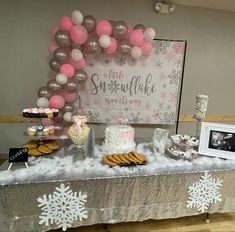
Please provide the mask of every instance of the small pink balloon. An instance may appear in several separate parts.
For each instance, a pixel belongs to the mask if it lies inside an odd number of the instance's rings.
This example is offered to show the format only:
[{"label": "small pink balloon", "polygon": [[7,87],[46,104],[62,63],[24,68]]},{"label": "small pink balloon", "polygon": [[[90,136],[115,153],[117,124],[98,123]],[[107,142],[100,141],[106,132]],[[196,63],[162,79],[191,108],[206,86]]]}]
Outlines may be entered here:
[{"label": "small pink balloon", "polygon": [[86,62],[84,58],[83,58],[79,61],[77,62],[70,58],[69,61],[69,62],[74,68],[79,70],[84,68],[86,66]]},{"label": "small pink balloon", "polygon": [[132,31],[131,31],[129,36],[129,40],[132,45],[137,46],[141,46],[143,44],[144,40],[144,34],[141,30],[137,29]]},{"label": "small pink balloon", "polygon": [[84,44],[86,41],[88,37],[88,33],[85,27],[81,25],[76,25],[72,27],[71,30],[70,35],[71,33],[71,39],[76,43],[80,45],[80,44]]},{"label": "small pink balloon", "polygon": [[60,21],[60,28],[67,31],[70,31],[73,26],[73,24],[71,18],[67,16],[63,16]]},{"label": "small pink balloon", "polygon": [[48,49],[49,54],[53,54],[54,52],[58,47],[55,41],[51,41],[49,44]]},{"label": "small pink balloon", "polygon": [[52,108],[61,109],[63,108],[65,104],[65,100],[64,97],[63,97],[60,95],[55,95],[51,97],[49,101],[49,106]]},{"label": "small pink balloon", "polygon": [[111,35],[112,31],[112,25],[108,22],[110,21],[105,20],[101,20],[97,22],[96,28],[96,32],[98,36],[100,36],[104,34]]},{"label": "small pink balloon", "polygon": [[70,93],[72,92],[65,92],[64,91],[63,96],[65,100],[65,102],[71,103],[75,101],[77,97],[77,93],[72,93],[74,92]]},{"label": "small pink balloon", "polygon": [[152,42],[148,41],[146,41],[141,45],[140,49],[141,47],[142,53],[144,56],[149,56],[151,54],[152,50]]},{"label": "small pink balloon", "polygon": [[66,74],[65,75],[69,78],[70,78],[74,75],[75,71],[74,67],[70,64],[65,64],[61,65],[60,69],[60,73]]},{"label": "small pink balloon", "polygon": [[50,118],[43,118],[41,121],[43,126],[50,126],[54,124],[54,121]]},{"label": "small pink balloon", "polygon": [[117,48],[117,40],[115,38],[111,37],[111,43],[109,47],[104,49],[105,53],[110,54],[112,54],[116,52]]},{"label": "small pink balloon", "polygon": [[59,30],[59,26],[55,25],[56,26],[52,26],[51,31],[52,35],[54,36],[57,31]]}]

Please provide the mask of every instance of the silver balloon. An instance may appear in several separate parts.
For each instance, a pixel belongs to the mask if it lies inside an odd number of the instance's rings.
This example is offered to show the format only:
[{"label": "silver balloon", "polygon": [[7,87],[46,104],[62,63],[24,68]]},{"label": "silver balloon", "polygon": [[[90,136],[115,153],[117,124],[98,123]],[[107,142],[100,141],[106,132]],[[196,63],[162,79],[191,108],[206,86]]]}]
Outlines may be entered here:
[{"label": "silver balloon", "polygon": [[124,39],[120,41],[118,45],[118,51],[121,53],[125,54],[129,54],[131,51],[132,47],[129,41],[125,39]]},{"label": "silver balloon", "polygon": [[63,122],[63,114],[61,110],[58,112],[58,116],[54,117],[53,120],[54,121],[58,123],[59,122]]},{"label": "silver balloon", "polygon": [[58,133],[63,132],[64,126],[62,123],[56,123],[52,126],[54,126],[56,132],[58,132],[56,133],[60,132]]},{"label": "silver balloon", "polygon": [[74,76],[73,77],[79,82],[77,83],[82,83],[86,81],[88,78],[88,77],[87,73],[83,70],[76,70]]},{"label": "silver balloon", "polygon": [[88,38],[86,44],[86,52],[92,54],[97,54],[101,52],[101,48],[100,46],[98,37],[94,36],[92,36]]},{"label": "silver balloon", "polygon": [[54,92],[55,91],[57,91],[62,89],[62,86],[57,83],[56,80],[52,79],[53,80],[49,80],[47,84],[48,91],[49,90]]},{"label": "silver balloon", "polygon": [[72,41],[72,45],[71,43],[72,48],[75,48],[81,51],[82,53],[84,49],[83,45],[80,45]]},{"label": "silver balloon", "polygon": [[59,72],[60,70],[60,66],[61,66],[59,62],[54,58],[53,57],[50,61],[49,65],[52,70],[56,72]]},{"label": "silver balloon", "polygon": [[84,16],[82,25],[86,28],[88,32],[90,32],[94,31],[94,30],[96,27],[96,20],[93,16],[89,15],[85,15],[87,16]]},{"label": "silver balloon", "polygon": [[76,79],[72,78],[71,79],[70,78],[66,84],[65,84],[64,88],[69,91],[71,92],[75,91],[78,87],[78,83]]},{"label": "silver balloon", "polygon": [[69,60],[69,54],[65,49],[61,48],[57,48],[54,52],[54,57],[60,64],[64,64],[68,62],[67,61]]},{"label": "silver balloon", "polygon": [[48,99],[49,99],[51,95],[47,87],[41,87],[40,89],[39,87],[38,94],[39,97],[44,97]]},{"label": "silver balloon", "polygon": [[112,31],[113,36],[117,39],[122,39],[126,36],[128,32],[128,28],[127,24],[123,21],[119,21],[115,22],[115,23],[113,27],[113,33]]},{"label": "silver balloon", "polygon": [[146,28],[145,27],[143,24],[138,24],[132,29],[141,30],[143,32],[144,32]]},{"label": "silver balloon", "polygon": [[66,48],[70,46],[71,44],[71,40],[70,35],[67,31],[63,30],[58,30],[55,35],[55,40],[58,46],[62,48]]},{"label": "silver balloon", "polygon": [[73,104],[69,103],[65,103],[64,107],[60,110],[64,113],[69,112],[73,112],[74,108]]}]

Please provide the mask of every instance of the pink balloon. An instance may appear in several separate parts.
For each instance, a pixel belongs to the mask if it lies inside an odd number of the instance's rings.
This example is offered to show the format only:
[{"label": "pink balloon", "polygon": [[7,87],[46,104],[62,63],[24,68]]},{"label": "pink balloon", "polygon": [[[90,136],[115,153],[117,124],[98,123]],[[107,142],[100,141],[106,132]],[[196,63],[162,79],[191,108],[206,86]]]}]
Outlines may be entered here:
[{"label": "pink balloon", "polygon": [[63,96],[65,100],[65,102],[71,103],[75,101],[77,97],[77,93],[65,92],[64,91]]},{"label": "pink balloon", "polygon": [[71,38],[75,43],[80,44],[84,44],[86,41],[88,37],[88,33],[85,27],[81,25],[76,25],[72,27],[70,34],[71,34]]},{"label": "pink balloon", "polygon": [[51,97],[49,101],[49,106],[52,108],[60,109],[64,107],[65,103],[65,99],[60,95],[55,95]]},{"label": "pink balloon", "polygon": [[148,41],[146,41],[141,45],[140,49],[141,47],[142,53],[143,55],[147,56],[151,54],[152,50],[152,42]]},{"label": "pink balloon", "polygon": [[50,118],[44,118],[40,121],[42,121],[42,125],[45,126],[50,126],[54,124],[54,121]]},{"label": "pink balloon", "polygon": [[61,65],[60,69],[60,73],[66,74],[65,75],[69,78],[70,78],[74,75],[75,71],[74,67],[70,64],[65,64]]},{"label": "pink balloon", "polygon": [[59,29],[60,28],[56,25],[57,26],[52,26],[51,31],[51,32],[54,37],[55,34]]},{"label": "pink balloon", "polygon": [[51,41],[48,47],[48,50],[49,54],[53,54],[54,52],[58,47],[55,41]]},{"label": "pink balloon", "polygon": [[112,54],[116,52],[117,48],[117,40],[115,38],[111,37],[110,36],[111,40],[111,43],[109,47],[104,49],[105,53],[110,54]]},{"label": "pink balloon", "polygon": [[104,20],[99,20],[101,21],[97,22],[96,28],[96,32],[98,36],[100,36],[104,34],[111,35],[112,31],[112,25],[108,22],[110,21]]},{"label": "pink balloon", "polygon": [[136,30],[131,31],[129,36],[129,40],[132,45],[137,46],[141,46],[143,44],[144,40],[144,33],[140,30],[136,29]]},{"label": "pink balloon", "polygon": [[67,16],[65,16],[61,18],[60,23],[60,28],[67,31],[70,31],[73,26],[73,24],[71,18]]},{"label": "pink balloon", "polygon": [[84,68],[86,66],[86,62],[84,58],[83,58],[78,62],[77,62],[70,58],[69,61],[69,62],[74,68],[79,70]]}]

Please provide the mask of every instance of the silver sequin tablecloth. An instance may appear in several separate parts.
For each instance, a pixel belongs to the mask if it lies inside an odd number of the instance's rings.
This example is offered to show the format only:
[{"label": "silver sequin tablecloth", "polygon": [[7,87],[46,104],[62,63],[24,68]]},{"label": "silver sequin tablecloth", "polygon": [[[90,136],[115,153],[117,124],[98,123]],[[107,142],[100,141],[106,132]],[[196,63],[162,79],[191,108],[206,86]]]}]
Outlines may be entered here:
[{"label": "silver sequin tablecloth", "polygon": [[208,208],[205,212],[211,213],[218,212],[235,212],[235,165],[229,165],[229,161],[226,161],[226,165],[212,166],[204,170],[197,168],[196,164],[191,167],[181,167],[181,171],[157,171],[152,170],[151,173],[138,172],[128,175],[124,173],[123,175],[105,176],[100,175],[86,178],[80,176],[69,178],[65,177],[58,180],[53,179],[33,181],[23,181],[4,183],[0,184],[0,231],[3,232],[9,231],[20,232],[32,231],[37,232],[58,228],[55,224],[49,224],[48,226],[39,224],[41,211],[38,205],[37,199],[43,195],[51,193],[63,183],[65,186],[69,186],[72,191],[77,192],[81,191],[87,194],[87,199],[86,206],[88,218],[81,221],[77,220],[73,221],[72,227],[76,227],[84,225],[90,225],[100,223],[114,223],[132,221],[141,221],[149,219],[156,219],[175,218],[185,216],[200,214],[197,208],[187,208],[187,203],[189,195],[188,190],[192,184],[199,181],[206,171],[210,174],[213,179],[219,179],[223,181],[220,189],[221,201],[209,204]]}]

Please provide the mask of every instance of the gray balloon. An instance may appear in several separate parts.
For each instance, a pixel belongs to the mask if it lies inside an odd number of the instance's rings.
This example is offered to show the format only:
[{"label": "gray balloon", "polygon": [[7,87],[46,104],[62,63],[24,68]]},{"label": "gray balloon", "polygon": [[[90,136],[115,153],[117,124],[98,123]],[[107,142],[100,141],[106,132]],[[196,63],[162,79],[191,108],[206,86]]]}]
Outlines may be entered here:
[{"label": "gray balloon", "polygon": [[48,87],[41,87],[40,89],[39,87],[38,94],[39,97],[44,97],[48,99],[49,99],[51,95],[48,89],[46,88]]},{"label": "gray balloon", "polygon": [[74,48],[79,49],[82,53],[84,49],[83,45],[80,45],[72,41],[72,45],[71,43],[72,48]]},{"label": "gray balloon", "polygon": [[57,48],[54,52],[54,57],[60,64],[64,64],[68,62],[67,61],[69,60],[69,54],[65,49],[61,48]]},{"label": "gray balloon", "polygon": [[98,37],[94,36],[92,36],[88,38],[86,44],[86,52],[92,54],[97,54],[101,52],[101,48],[99,42]]},{"label": "gray balloon", "polygon": [[74,76],[73,77],[79,82],[77,83],[82,83],[86,81],[88,78],[88,77],[87,73],[83,70],[76,70]]},{"label": "gray balloon", "polygon": [[74,108],[73,104],[67,103],[65,103],[64,107],[60,110],[64,113],[67,112],[71,112],[75,109]]},{"label": "gray balloon", "polygon": [[64,88],[69,91],[71,92],[75,91],[78,87],[78,83],[76,79],[72,78],[71,79],[70,78],[66,84],[65,84]]},{"label": "gray balloon", "polygon": [[146,28],[145,27],[143,24],[138,24],[132,29],[136,29],[137,31],[137,29],[142,31],[143,32],[144,32]]},{"label": "gray balloon", "polygon": [[52,79],[53,80],[49,80],[47,84],[47,87],[49,91],[54,91],[52,92],[57,91],[62,89],[62,86],[57,83],[56,80]]},{"label": "gray balloon", "polygon": [[118,21],[116,22],[115,23],[113,29],[113,33],[112,31],[113,36],[117,39],[122,39],[126,36],[128,32],[128,28],[127,24],[123,21]]},{"label": "gray balloon", "polygon": [[129,41],[125,39],[122,40],[121,39],[118,45],[118,48],[119,52],[125,54],[129,54],[131,51],[132,47]]},{"label": "gray balloon", "polygon": [[67,31],[63,30],[58,30],[55,34],[55,40],[58,46],[62,48],[66,48],[70,46],[71,44],[71,40],[70,35]]},{"label": "gray balloon", "polygon": [[59,122],[63,122],[63,114],[61,110],[58,112],[58,116],[54,117],[53,120],[54,121],[58,123]]},{"label": "gray balloon", "polygon": [[52,126],[54,126],[56,132],[59,133],[57,132],[62,132],[64,128],[64,125],[61,123],[56,123]]},{"label": "gray balloon", "polygon": [[88,32],[90,32],[94,31],[94,30],[96,27],[96,20],[93,16],[89,15],[85,15],[87,16],[84,16],[82,25],[86,28]]},{"label": "gray balloon", "polygon": [[59,72],[60,70],[60,66],[61,66],[59,62],[54,58],[53,57],[50,61],[49,65],[52,70],[56,72]]}]

